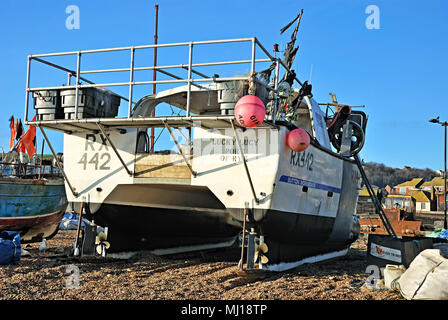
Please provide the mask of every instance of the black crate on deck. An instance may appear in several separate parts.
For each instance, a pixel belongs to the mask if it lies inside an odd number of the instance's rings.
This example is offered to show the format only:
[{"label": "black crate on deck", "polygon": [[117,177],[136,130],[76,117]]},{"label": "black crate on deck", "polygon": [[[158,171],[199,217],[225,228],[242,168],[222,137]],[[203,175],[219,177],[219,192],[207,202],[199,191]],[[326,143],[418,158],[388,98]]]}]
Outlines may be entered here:
[{"label": "black crate on deck", "polygon": [[400,239],[395,239],[389,236],[382,235],[368,234],[367,261],[367,265],[375,265],[381,268],[386,266],[387,264],[404,265],[407,269],[413,260],[421,251],[433,248],[433,238],[413,237],[403,237]]},{"label": "black crate on deck", "polygon": [[103,93],[102,94],[102,100],[100,103],[100,108],[101,106],[100,112],[103,118],[104,117],[116,117],[118,114],[118,109],[121,101],[121,97],[110,91],[106,89],[101,88],[97,88],[98,91]]},{"label": "black crate on deck", "polygon": [[[115,117],[118,113],[118,109],[121,98],[110,91],[102,88],[83,88],[78,90],[78,119],[100,117],[98,118],[107,117]],[[61,90],[61,104],[64,110],[65,115],[65,119],[75,119],[75,103],[76,89],[67,89],[65,90]]]}]

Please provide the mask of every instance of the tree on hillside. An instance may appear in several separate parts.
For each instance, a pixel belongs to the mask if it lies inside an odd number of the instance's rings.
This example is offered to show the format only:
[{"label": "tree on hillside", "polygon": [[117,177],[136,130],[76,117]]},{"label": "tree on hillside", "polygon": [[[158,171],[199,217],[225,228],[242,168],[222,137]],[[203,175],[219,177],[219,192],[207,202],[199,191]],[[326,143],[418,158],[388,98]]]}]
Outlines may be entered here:
[{"label": "tree on hillside", "polygon": [[373,162],[369,162],[362,165],[363,166],[370,183],[381,188],[383,188],[388,185],[392,187],[401,183],[411,180],[415,178],[422,178],[426,181],[430,181],[439,174],[429,168],[423,169],[412,168],[406,167],[402,169],[388,167],[383,164]]}]

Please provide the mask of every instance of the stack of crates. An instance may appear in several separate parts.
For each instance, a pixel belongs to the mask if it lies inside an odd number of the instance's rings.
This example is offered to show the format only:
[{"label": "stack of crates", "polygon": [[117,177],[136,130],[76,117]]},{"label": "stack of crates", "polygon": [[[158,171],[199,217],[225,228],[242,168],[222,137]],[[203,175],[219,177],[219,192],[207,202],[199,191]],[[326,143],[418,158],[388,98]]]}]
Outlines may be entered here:
[{"label": "stack of crates", "polygon": [[[37,91],[33,92],[34,102],[34,107],[38,116],[36,120],[74,119],[75,119],[75,101],[76,89],[62,89],[60,90]],[[101,88],[82,88],[78,90],[78,119],[89,118],[112,118],[118,116],[118,110],[121,100],[119,96],[108,90]]]},{"label": "stack of crates", "polygon": [[36,110],[37,116],[37,120],[47,120],[64,119],[64,111],[61,105],[61,99],[60,95],[59,90],[48,90],[46,91],[37,91],[33,92],[34,102],[34,107]]}]

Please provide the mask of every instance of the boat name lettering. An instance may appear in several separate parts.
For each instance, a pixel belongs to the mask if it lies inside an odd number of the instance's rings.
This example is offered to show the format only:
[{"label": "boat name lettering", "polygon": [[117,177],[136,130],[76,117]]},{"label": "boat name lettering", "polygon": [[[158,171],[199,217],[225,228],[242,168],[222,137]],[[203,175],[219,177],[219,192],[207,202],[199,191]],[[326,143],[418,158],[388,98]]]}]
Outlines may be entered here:
[{"label": "boat name lettering", "polygon": [[[86,134],[85,142],[86,140],[85,147],[85,151],[88,151],[89,147],[90,147],[92,151],[95,151],[94,143],[96,142],[96,135],[92,134]],[[107,143],[107,139],[101,134],[99,134],[99,136],[101,140],[101,144],[98,150],[99,151],[103,149],[103,147],[108,151]]]},{"label": "boat name lettering", "polygon": [[[83,153],[78,163],[83,165],[83,170],[86,170],[88,165],[91,164],[93,165],[95,170],[110,170],[110,166],[108,166],[111,159],[111,155],[105,151],[109,151],[107,144],[107,140],[105,136],[101,134],[97,135],[93,134],[86,134],[85,139],[85,153]],[[97,151],[92,154],[88,151]],[[99,141],[99,147],[95,142]],[[96,137],[99,136],[99,138]],[[104,152],[98,152],[103,151]]]},{"label": "boat name lettering", "polygon": [[[234,139],[227,139],[223,138],[217,139],[212,138],[211,140],[213,145],[236,145],[236,140]],[[249,139],[246,137],[242,139],[241,144],[244,145],[258,145],[258,140],[260,139]]]},{"label": "boat name lettering", "polygon": [[236,163],[241,161],[241,159],[239,155],[233,154],[235,155],[222,155],[220,156],[220,160],[226,162],[231,161],[229,162],[234,162]]},{"label": "boat name lettering", "polygon": [[229,148],[224,148],[224,150],[222,150],[222,154],[219,159],[224,162],[235,162],[235,163],[240,161],[240,157],[235,145],[234,145]]},{"label": "boat name lettering", "polygon": [[308,171],[312,171],[313,170],[312,166],[314,157],[312,153],[310,152],[302,151],[304,152],[297,152],[291,151],[290,164],[291,165],[301,167],[306,167]]},{"label": "boat name lettering", "polygon": [[83,164],[83,170],[86,170],[88,164],[93,164],[96,171],[97,170],[110,170],[110,167],[107,165],[111,159],[111,158],[110,154],[106,152],[102,153],[96,152],[90,158],[90,160],[88,160],[87,152],[83,154],[81,158],[78,162],[79,164]]}]

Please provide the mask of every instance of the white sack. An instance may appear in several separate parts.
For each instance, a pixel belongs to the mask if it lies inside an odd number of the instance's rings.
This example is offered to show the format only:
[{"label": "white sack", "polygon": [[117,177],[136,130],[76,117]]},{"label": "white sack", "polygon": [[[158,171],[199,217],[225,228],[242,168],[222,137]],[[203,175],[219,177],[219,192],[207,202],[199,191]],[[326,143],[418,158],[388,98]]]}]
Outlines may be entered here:
[{"label": "white sack", "polygon": [[399,290],[404,297],[409,300],[448,300],[448,260],[441,255],[439,249],[428,249],[421,252],[412,262],[407,270],[403,274],[397,282]]}]

